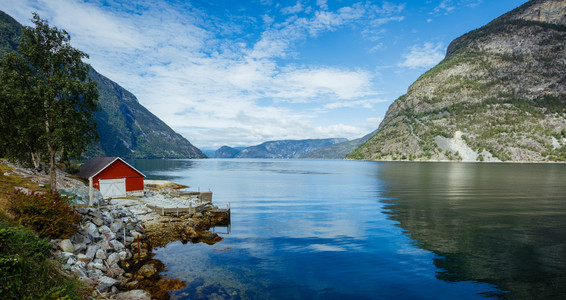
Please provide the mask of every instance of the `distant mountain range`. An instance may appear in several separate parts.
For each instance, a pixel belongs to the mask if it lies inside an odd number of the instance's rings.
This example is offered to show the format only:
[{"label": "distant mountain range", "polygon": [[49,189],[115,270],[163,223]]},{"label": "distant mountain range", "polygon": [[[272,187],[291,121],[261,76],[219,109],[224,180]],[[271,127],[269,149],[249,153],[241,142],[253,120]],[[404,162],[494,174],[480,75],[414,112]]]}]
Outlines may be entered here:
[{"label": "distant mountain range", "polygon": [[223,146],[217,150],[211,155],[209,155],[209,157],[214,158],[233,158],[246,148],[247,147],[234,147],[234,148],[227,146]]},{"label": "distant mountain range", "polygon": [[301,158],[308,159],[343,159],[350,153],[373,136],[378,131],[376,130],[372,132],[361,138],[356,139],[334,144],[314,150],[301,156]]},{"label": "distant mountain range", "polygon": [[565,161],[566,155],[566,0],[535,0],[528,2],[482,27],[457,38],[449,45],[445,59],[424,74],[409,87],[407,93],[396,100],[389,108],[376,134],[349,155],[349,159],[380,160],[440,160],[463,161]]},{"label": "distant mountain range", "polygon": [[[99,101],[103,110],[96,113],[97,129],[100,136],[100,141],[92,145],[86,154],[87,157],[98,156],[120,156],[126,158],[206,158],[204,154],[181,135],[173,131],[170,127],[140,104],[134,95],[116,83],[91,68],[89,77],[97,83],[100,96]],[[7,53],[17,49],[21,32],[22,25],[5,13],[0,10],[0,59]]]},{"label": "distant mountain range", "polygon": [[277,158],[282,159],[299,158],[318,149],[337,144],[349,141],[344,138],[329,138],[326,139],[287,140],[269,141],[258,145],[245,148],[234,148],[226,146],[223,146],[216,151],[211,157],[216,158]]}]

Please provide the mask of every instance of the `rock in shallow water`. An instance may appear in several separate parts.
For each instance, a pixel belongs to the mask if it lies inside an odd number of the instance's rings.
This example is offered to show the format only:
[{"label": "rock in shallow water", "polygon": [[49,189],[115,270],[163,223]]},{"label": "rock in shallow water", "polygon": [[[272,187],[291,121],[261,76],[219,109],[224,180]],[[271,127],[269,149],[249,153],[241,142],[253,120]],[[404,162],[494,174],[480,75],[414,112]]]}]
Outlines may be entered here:
[{"label": "rock in shallow water", "polygon": [[144,265],[138,270],[137,275],[141,276],[143,278],[149,278],[154,275],[157,274],[158,270],[156,268],[153,264],[148,264]]}]

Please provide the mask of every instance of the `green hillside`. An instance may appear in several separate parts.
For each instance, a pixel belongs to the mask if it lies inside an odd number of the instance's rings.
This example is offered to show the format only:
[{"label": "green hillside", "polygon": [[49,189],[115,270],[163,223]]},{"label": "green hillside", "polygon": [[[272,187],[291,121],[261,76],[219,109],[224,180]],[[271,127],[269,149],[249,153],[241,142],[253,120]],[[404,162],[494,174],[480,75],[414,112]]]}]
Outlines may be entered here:
[{"label": "green hillside", "polygon": [[406,94],[398,98],[390,107],[376,134],[347,157],[351,159],[380,160],[527,161],[566,161],[566,56],[566,2],[547,0],[529,2],[483,27],[468,33],[452,42],[448,48],[446,58],[411,85]]}]

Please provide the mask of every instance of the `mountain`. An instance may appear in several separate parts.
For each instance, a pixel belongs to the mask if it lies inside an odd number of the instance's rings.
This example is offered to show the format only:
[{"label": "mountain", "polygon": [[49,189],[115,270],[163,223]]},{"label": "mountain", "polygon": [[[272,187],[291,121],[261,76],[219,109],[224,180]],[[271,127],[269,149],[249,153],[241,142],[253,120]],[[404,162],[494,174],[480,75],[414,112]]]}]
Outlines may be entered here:
[{"label": "mountain", "polygon": [[[91,67],[89,78],[97,83],[100,95],[99,100],[102,110],[96,113],[97,129],[101,139],[86,152],[86,157],[99,156],[120,156],[126,158],[202,158],[206,157],[200,150],[179,134],[174,131],[157,117],[140,104],[134,95],[106,77],[100,74]],[[7,52],[16,50],[21,34],[22,25],[0,10],[0,60]]]},{"label": "mountain", "polygon": [[0,10],[0,58],[4,56],[5,54],[14,50],[17,48],[21,34],[22,27],[17,21],[7,14]]},{"label": "mountain", "polygon": [[378,131],[376,130],[368,134],[361,138],[334,144],[321,148],[317,149],[302,156],[299,158],[310,159],[343,159],[350,153],[374,135]]},{"label": "mountain", "polygon": [[244,147],[238,147],[234,148],[227,146],[222,146],[222,147],[215,151],[213,155],[210,157],[215,158],[233,158],[243,150],[246,148]]},{"label": "mountain", "polygon": [[97,129],[100,135],[100,139],[95,148],[89,152],[94,154],[96,149],[103,151],[105,156],[119,156],[127,158],[202,158],[206,157],[200,150],[179,134],[175,132],[161,120],[141,105],[133,94],[91,68],[90,78],[97,83],[100,96],[99,100],[103,110],[96,113]]},{"label": "mountain", "polygon": [[566,36],[566,1],[551,0],[530,1],[484,26],[455,39],[449,46],[444,60],[417,79],[409,88],[406,94],[398,98],[389,108],[376,134],[349,155],[349,159],[384,160],[452,160],[475,161],[566,161]]},{"label": "mountain", "polygon": [[269,141],[256,146],[249,147],[243,150],[234,157],[237,158],[281,158],[285,159],[292,158],[299,158],[305,154],[320,148],[325,147],[330,145],[347,141],[347,139],[341,138],[330,138],[328,139],[318,139],[296,140],[291,140]]}]

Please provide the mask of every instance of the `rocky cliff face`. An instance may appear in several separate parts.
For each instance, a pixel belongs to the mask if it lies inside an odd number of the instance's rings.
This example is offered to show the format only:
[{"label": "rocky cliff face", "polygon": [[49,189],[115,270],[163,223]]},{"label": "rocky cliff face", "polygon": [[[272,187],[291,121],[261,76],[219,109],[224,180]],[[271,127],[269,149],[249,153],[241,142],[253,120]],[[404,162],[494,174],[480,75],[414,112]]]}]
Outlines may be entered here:
[{"label": "rocky cliff face", "polygon": [[424,74],[400,97],[392,104],[374,136],[347,157],[355,159],[386,160],[452,160],[475,161],[543,161],[566,160],[566,41],[566,27],[565,23],[566,5],[563,1],[548,0],[529,2],[490,23],[455,40],[448,47],[446,59]]},{"label": "rocky cliff face", "polygon": [[[100,136],[99,142],[93,144],[87,152],[86,156],[119,156],[127,158],[202,158],[206,157],[202,152],[183,137],[175,132],[168,126],[139,103],[134,95],[117,84],[91,68],[89,78],[97,83],[100,96],[99,100],[102,110],[96,113],[97,129]],[[0,10],[0,60],[7,52],[16,50],[19,43],[22,26],[10,16]]]},{"label": "rocky cliff face", "polygon": [[507,16],[511,19],[522,20],[535,21],[561,25],[566,25],[566,14],[564,13],[566,9],[566,2],[562,0],[538,0],[536,1],[532,1]]}]

